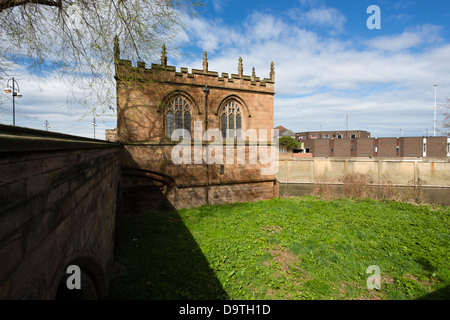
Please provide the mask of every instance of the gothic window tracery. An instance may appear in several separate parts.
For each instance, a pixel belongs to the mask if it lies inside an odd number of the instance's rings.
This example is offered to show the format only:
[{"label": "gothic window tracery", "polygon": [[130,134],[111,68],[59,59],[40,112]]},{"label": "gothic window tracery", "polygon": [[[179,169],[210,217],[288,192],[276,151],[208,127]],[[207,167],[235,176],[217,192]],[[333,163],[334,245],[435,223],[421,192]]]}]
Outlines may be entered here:
[{"label": "gothic window tracery", "polygon": [[221,108],[220,113],[220,121],[222,136],[226,138],[240,137],[242,128],[242,114],[240,105],[234,100],[227,103]]},{"label": "gothic window tracery", "polygon": [[171,100],[167,107],[166,112],[166,134],[168,138],[171,138],[173,132],[177,129],[184,129],[191,133],[191,107],[183,96],[178,96]]}]

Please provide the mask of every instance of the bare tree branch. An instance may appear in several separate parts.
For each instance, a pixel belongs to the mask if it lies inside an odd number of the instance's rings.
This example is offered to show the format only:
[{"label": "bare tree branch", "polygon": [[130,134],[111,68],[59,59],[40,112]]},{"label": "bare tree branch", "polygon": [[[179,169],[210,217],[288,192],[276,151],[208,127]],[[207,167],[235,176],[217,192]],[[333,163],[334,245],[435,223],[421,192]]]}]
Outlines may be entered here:
[{"label": "bare tree branch", "polygon": [[74,103],[80,103],[86,107],[88,113],[108,111],[110,105],[115,105],[114,74],[114,38],[118,36],[123,56],[133,61],[143,61],[152,62],[158,59],[163,43],[170,49],[170,42],[183,30],[183,17],[197,15],[202,4],[199,0],[43,0],[0,0],[0,78],[9,72],[9,61],[29,71],[30,75],[39,77],[40,84],[48,77],[56,77],[71,88],[80,88],[85,93],[82,98],[73,96]]},{"label": "bare tree branch", "polygon": [[443,115],[443,119],[441,124],[442,126],[442,130],[439,130],[442,134],[447,135],[449,134],[450,126],[450,98],[447,98],[447,99],[446,103],[441,105],[441,108],[444,108]]},{"label": "bare tree branch", "polygon": [[62,8],[62,4],[61,0],[53,0],[55,1],[49,0],[0,0],[0,12],[6,9],[10,8],[27,4],[37,4],[41,5],[57,7],[61,9]]}]

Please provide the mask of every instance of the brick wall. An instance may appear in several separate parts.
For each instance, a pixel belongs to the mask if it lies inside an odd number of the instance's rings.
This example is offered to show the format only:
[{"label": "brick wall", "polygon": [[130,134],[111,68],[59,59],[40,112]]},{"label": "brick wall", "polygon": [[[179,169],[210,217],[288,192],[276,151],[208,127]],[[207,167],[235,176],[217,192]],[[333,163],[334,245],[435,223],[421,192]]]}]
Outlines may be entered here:
[{"label": "brick wall", "polygon": [[421,137],[404,137],[399,139],[400,149],[400,156],[403,157],[422,157],[423,155],[423,138]]},{"label": "brick wall", "polygon": [[376,151],[376,156],[381,157],[395,157],[400,155],[397,152],[397,148],[398,140],[397,138],[379,138],[375,140]]},{"label": "brick wall", "polygon": [[333,151],[334,157],[351,157],[352,155],[351,149],[352,145],[352,140],[350,139],[335,139],[334,142]]},{"label": "brick wall", "polygon": [[356,139],[354,140],[355,144],[355,156],[358,157],[365,157],[374,156],[375,154],[375,141],[374,139],[362,138],[360,139]]},{"label": "brick wall", "polygon": [[0,299],[51,299],[55,298],[57,288],[66,266],[73,261],[79,261],[80,267],[92,273],[95,279],[99,295],[105,295],[107,287],[106,277],[112,257],[117,191],[120,174],[119,147],[115,144],[111,144],[94,140],[22,128],[0,125]]},{"label": "brick wall", "polygon": [[427,157],[447,157],[447,137],[428,137],[426,138],[427,144]]},{"label": "brick wall", "polygon": [[348,138],[353,138],[357,139],[361,138],[370,138],[370,132],[365,131],[361,130],[353,130],[347,131],[325,131],[305,132],[301,132],[295,133],[295,137],[297,141],[319,139],[338,139],[339,134],[341,137],[341,139]]},{"label": "brick wall", "polygon": [[330,143],[331,140],[327,139],[324,139],[320,140],[309,140],[305,141],[305,147],[307,144],[310,148],[310,151],[313,155],[315,157],[328,157],[331,155],[330,150],[331,150]]}]

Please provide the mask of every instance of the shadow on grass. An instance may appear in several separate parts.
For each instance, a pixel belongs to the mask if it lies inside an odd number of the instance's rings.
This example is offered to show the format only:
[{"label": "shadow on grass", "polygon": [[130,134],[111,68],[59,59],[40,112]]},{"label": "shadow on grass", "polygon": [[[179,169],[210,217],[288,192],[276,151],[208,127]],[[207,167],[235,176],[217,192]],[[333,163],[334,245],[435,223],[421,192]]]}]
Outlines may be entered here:
[{"label": "shadow on grass", "polygon": [[443,288],[435,291],[431,293],[421,297],[416,300],[449,300],[450,298],[450,286],[447,286]]},{"label": "shadow on grass", "polygon": [[123,212],[116,217],[116,230],[115,265],[112,272],[115,278],[110,281],[109,299],[160,300],[213,300],[228,299],[227,295],[195,240],[176,211],[164,197],[157,187],[146,186],[127,189],[123,191]]}]

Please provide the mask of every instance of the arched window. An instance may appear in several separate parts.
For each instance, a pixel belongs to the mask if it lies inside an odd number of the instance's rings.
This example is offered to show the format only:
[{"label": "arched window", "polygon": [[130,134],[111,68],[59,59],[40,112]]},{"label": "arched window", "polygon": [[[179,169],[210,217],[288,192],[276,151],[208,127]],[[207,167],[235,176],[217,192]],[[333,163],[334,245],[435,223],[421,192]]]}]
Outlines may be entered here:
[{"label": "arched window", "polygon": [[222,136],[226,138],[240,137],[241,133],[242,125],[242,117],[241,108],[236,101],[230,101],[223,106],[220,111],[220,121]]},{"label": "arched window", "polygon": [[186,99],[181,96],[177,96],[169,102],[166,111],[166,133],[168,138],[171,138],[172,135],[175,129],[186,129],[190,134],[191,130],[191,109]]}]

